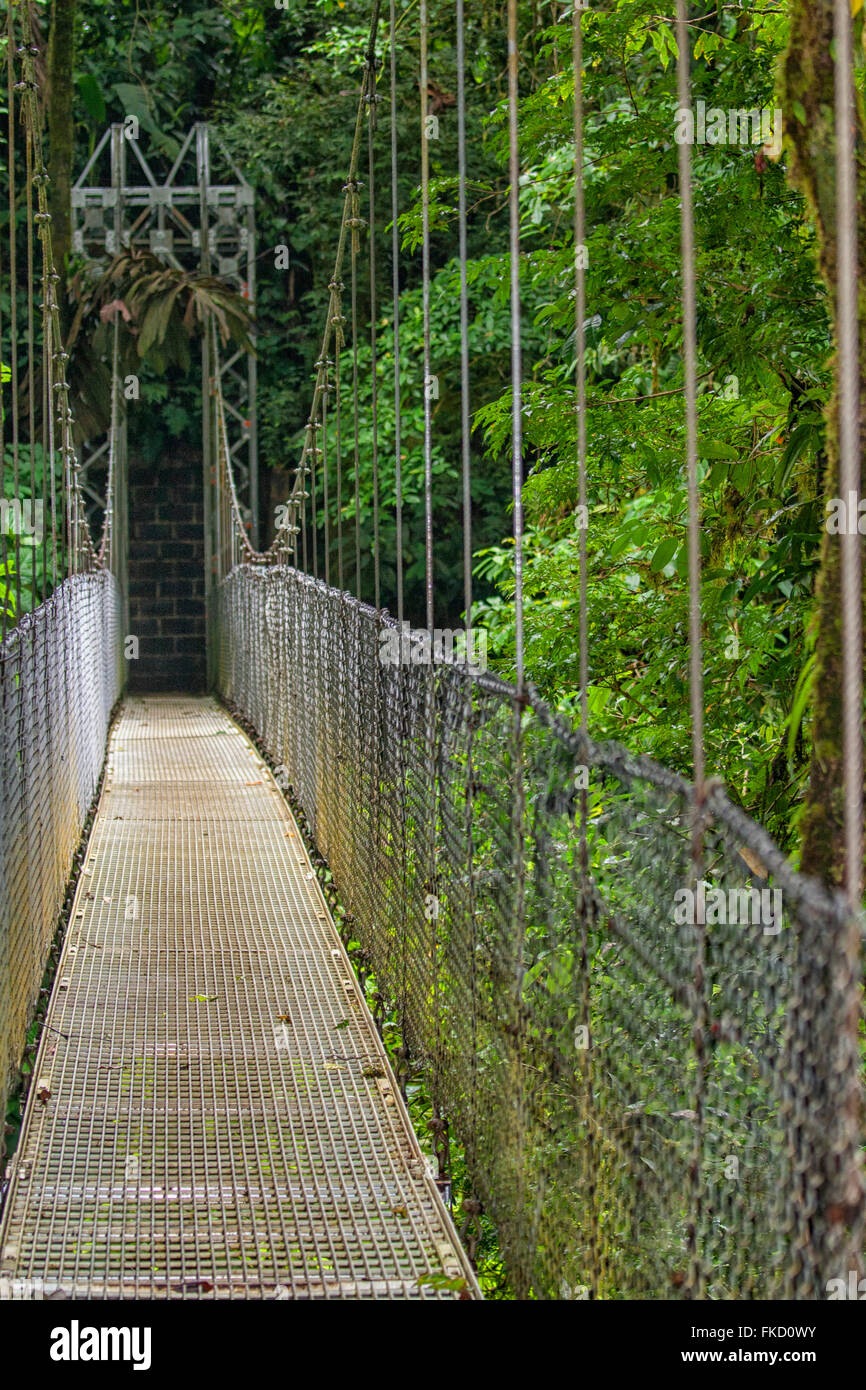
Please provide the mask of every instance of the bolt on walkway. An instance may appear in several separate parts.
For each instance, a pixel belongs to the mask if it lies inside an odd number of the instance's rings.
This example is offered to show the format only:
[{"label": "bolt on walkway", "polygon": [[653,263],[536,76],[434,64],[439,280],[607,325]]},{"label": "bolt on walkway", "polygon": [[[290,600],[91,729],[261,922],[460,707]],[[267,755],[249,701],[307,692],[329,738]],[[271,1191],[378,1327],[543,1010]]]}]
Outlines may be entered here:
[{"label": "bolt on walkway", "polygon": [[253,745],[212,699],[155,697],[128,700],[111,733],[105,782],[47,1016],[0,1232],[0,1278],[41,1281],[46,1294],[72,1298],[300,1298],[386,1299],[478,1297],[478,1288],[409,1121],[380,1041],[286,802]]}]

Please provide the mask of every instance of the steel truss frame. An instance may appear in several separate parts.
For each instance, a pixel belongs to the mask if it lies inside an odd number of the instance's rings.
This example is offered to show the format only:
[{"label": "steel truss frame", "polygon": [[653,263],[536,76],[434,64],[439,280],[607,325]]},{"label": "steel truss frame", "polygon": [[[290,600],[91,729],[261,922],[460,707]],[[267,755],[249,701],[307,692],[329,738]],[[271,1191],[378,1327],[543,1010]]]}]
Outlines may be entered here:
[{"label": "steel truss frame", "polygon": [[[145,246],[172,266],[219,275],[253,303],[255,299],[256,242],[254,192],[235,165],[219,137],[200,121],[190,128],[166,177],[160,178],[142,152],[135,125],[129,120],[108,127],[72,189],[73,250],[95,262],[115,254],[124,246]],[[229,447],[238,484],[241,509],[253,544],[257,544],[258,494],[258,461],[256,412],[257,380],[255,355],[243,350],[232,350],[221,365],[221,386],[227,412]],[[210,526],[213,458],[210,413],[212,363],[206,334],[202,340],[202,378],[205,509],[206,527]],[[105,500],[99,489],[101,469],[106,468],[111,440],[110,432],[104,438],[86,441],[82,449],[82,484],[89,501],[102,508]],[[116,429],[123,437],[114,442],[119,454],[125,455],[126,409],[118,411]],[[107,173],[108,182],[96,180],[100,167]],[[129,170],[130,163],[141,178],[134,183]],[[216,181],[216,175],[228,176],[227,181]]]}]

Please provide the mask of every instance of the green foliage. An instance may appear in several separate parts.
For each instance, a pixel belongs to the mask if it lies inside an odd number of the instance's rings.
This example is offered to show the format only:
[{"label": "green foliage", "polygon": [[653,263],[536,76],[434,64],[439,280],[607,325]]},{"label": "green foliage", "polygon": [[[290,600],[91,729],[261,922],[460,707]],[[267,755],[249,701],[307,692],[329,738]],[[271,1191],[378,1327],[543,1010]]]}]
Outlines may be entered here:
[{"label": "green foliage", "polygon": [[[431,402],[433,425],[432,463],[435,535],[434,572],[437,621],[457,623],[463,610],[461,555],[462,498],[460,464],[460,412],[458,268],[450,262],[434,278],[431,296],[431,360],[436,370],[435,395]],[[400,302],[401,465],[404,520],[404,572],[410,599],[409,608],[422,620],[425,564],[423,537],[424,493],[424,355],[422,295],[418,288],[404,292]],[[382,564],[385,601],[389,603],[395,588],[396,476],[392,465],[396,436],[393,341],[390,317],[379,320],[376,381]],[[492,261],[476,263],[471,291],[473,311],[469,337],[470,355],[487,369],[476,378],[475,392],[495,397],[507,372],[508,305],[501,293],[499,266]],[[373,513],[373,456],[371,348],[365,343],[358,348],[359,446],[359,489],[363,587],[368,594],[372,585]],[[506,459],[476,469],[472,480],[473,532],[479,546],[499,539],[511,479]],[[343,529],[346,577],[354,571],[354,502],[352,405],[353,355],[349,348],[341,354],[341,377],[345,391],[341,426],[343,466]],[[329,418],[327,448],[332,545],[332,564],[336,565],[336,418]],[[317,485],[318,524],[323,545],[323,479]],[[537,348],[536,334],[528,333],[527,346]]]},{"label": "green foliage", "polygon": [[[802,200],[790,191],[783,168],[756,146],[702,145],[692,149],[698,261],[698,325],[708,762],[752,811],[789,841],[809,756],[810,716],[807,637],[822,521],[823,407],[827,397],[828,313]],[[647,0],[617,0],[584,13],[586,146],[590,697],[594,734],[620,737],[688,772],[685,494],[673,23]],[[180,0],[170,20],[155,0],[122,0],[111,12],[83,5],[79,135],[92,144],[100,121],[138,113],[146,136],[168,153],[193,119],[216,120],[232,155],[256,188],[260,248],[256,313],[261,453],[272,472],[263,533],[271,535],[274,505],[286,495],[300,451],[337,241],[369,14],[366,0],[206,5],[203,0]],[[577,558],[571,13],[527,4],[520,6],[521,278],[528,661],[532,677],[553,702],[574,711],[577,699]],[[509,531],[511,407],[508,338],[508,236],[504,34],[498,12],[484,0],[467,15],[470,335],[476,621],[488,626],[495,662],[507,675],[513,668],[512,552]],[[430,0],[430,105],[440,124],[431,152],[432,369],[440,384],[432,412],[437,610],[454,621],[461,611],[459,328],[454,257],[457,192],[453,6]],[[399,160],[401,393],[408,614],[423,615],[422,477],[423,363],[420,327],[418,9],[398,2],[396,131]],[[785,12],[722,9],[693,23],[693,98],[726,109],[774,107],[775,66],[788,34]],[[379,459],[384,603],[394,606],[393,342],[388,67],[380,69],[381,112],[375,143]],[[367,232],[358,265],[359,473],[364,597],[372,597],[372,449]],[[165,280],[140,323],[138,344],[155,363],[183,369],[189,347]],[[155,451],[166,427],[197,432],[196,388],[173,378],[169,388],[143,371],[142,397],[161,406],[143,427],[142,446]],[[343,350],[343,533],[347,578],[354,566],[351,350]],[[330,422],[332,574],[336,568],[335,438]],[[289,246],[290,269],[277,269],[271,247]],[[363,166],[362,216],[370,220]]]},{"label": "green foliage", "polygon": [[119,254],[105,274],[99,292],[104,301],[114,291],[120,298],[119,311],[125,307],[133,321],[138,358],[147,358],[160,372],[173,365],[187,371],[190,365],[189,340],[193,332],[203,333],[209,319],[216,320],[223,346],[232,341],[243,349],[251,350],[249,306],[241,296],[216,277],[184,272],[164,263],[151,253],[134,248]]},{"label": "green foliage", "polygon": [[[754,148],[720,145],[693,148],[697,245],[704,639],[708,765],[783,841],[790,838],[793,812],[802,793],[808,754],[808,685],[802,662],[822,521],[820,494],[828,325],[825,301],[815,272],[812,234],[783,171]],[[672,136],[675,94],[670,27],[643,0],[627,1],[584,18],[588,256],[587,285],[590,691],[593,729],[689,771],[687,572],[676,149]],[[521,110],[523,275],[530,287],[544,286],[547,299],[533,321],[549,333],[545,352],[525,366],[524,410],[528,669],[545,695],[577,710],[578,559],[572,211],[573,183],[571,76],[558,73],[524,96]],[[773,64],[786,35],[783,16],[720,14],[706,17],[694,52],[693,95],[721,108],[773,107]],[[478,556],[478,571],[500,591],[477,608],[503,671],[513,671],[512,552],[507,541]],[[477,415],[492,457],[509,448],[511,401],[508,391]]]},{"label": "green foliage", "polygon": [[[5,605],[7,618],[13,622],[40,604],[51,590],[54,561],[51,539],[50,502],[50,487],[44,487],[45,459],[41,445],[34,446],[32,453],[28,444],[20,444],[16,456],[12,446],[7,444],[3,456],[3,498],[26,508],[26,504],[41,500],[47,490],[49,499],[39,526],[32,511],[27,518],[29,525],[17,534],[13,531],[11,514],[7,518],[6,532],[0,532],[0,604]],[[56,499],[61,497],[61,462],[58,454],[54,467],[54,487]],[[58,573],[64,574],[65,556],[61,535],[56,548]]]},{"label": "green foliage", "polygon": [[[300,454],[300,431],[307,419],[340,226],[370,12],[365,0],[347,0],[346,5],[291,6],[281,13],[282,32],[291,54],[285,74],[272,69],[255,80],[256,98],[242,105],[222,102],[221,135],[256,190],[260,255],[257,276],[257,340],[259,348],[259,433],[262,457],[291,476]],[[433,373],[440,378],[440,397],[434,404],[435,427],[437,611],[456,620],[462,608],[462,541],[458,529],[459,411],[459,333],[453,274],[456,148],[453,6],[430,4],[431,54],[436,68],[431,107],[439,113],[439,139],[430,144],[434,196],[433,271],[438,276],[433,313]],[[398,3],[396,128],[399,161],[398,194],[403,245],[400,267],[405,358],[402,370],[408,497],[406,511],[407,614],[420,621],[424,610],[422,537],[417,446],[423,384],[419,342],[421,257],[417,242],[418,130],[420,114],[417,82],[418,6]],[[478,205],[468,232],[472,257],[507,247],[507,224],[501,216],[489,223],[495,189],[504,192],[503,170],[485,138],[484,114],[501,96],[498,79],[505,61],[505,41],[492,10],[468,13],[467,51],[480,58],[466,120],[473,152],[470,196]],[[379,39],[381,107],[374,149],[377,326],[380,336],[379,421],[386,434],[380,457],[387,460],[393,435],[393,375],[387,342],[393,317],[391,238],[389,82],[385,23]],[[362,232],[357,283],[361,393],[361,500],[364,597],[372,599],[372,477],[369,375],[365,376],[371,312],[368,264],[368,230]],[[509,490],[506,467],[483,468],[480,437],[474,441],[476,528],[482,544],[498,538]],[[488,328],[474,360],[473,399],[479,405],[497,396],[508,373],[507,320],[499,314],[497,336]],[[384,500],[383,543],[384,602],[394,608],[394,526],[392,505]],[[502,274],[498,260],[478,288],[474,309],[486,315],[485,295]],[[289,248],[290,270],[276,269],[271,246]],[[393,493],[393,467],[380,469],[383,500]],[[285,498],[290,479],[275,477],[272,504]],[[345,315],[349,316],[350,270],[348,254],[343,269]],[[342,363],[347,415],[351,417],[350,376]],[[368,184],[365,132],[360,173],[364,191]],[[273,504],[264,520],[266,535],[272,534]],[[366,192],[362,191],[362,217],[371,221]],[[354,572],[354,551],[345,572]]]}]

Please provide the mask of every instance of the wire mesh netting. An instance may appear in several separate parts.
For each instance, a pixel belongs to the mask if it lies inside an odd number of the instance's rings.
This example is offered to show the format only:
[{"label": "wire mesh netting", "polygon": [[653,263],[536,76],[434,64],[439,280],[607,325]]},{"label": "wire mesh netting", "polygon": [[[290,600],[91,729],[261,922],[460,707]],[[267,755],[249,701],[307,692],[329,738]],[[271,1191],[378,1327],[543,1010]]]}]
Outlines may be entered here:
[{"label": "wire mesh netting", "polygon": [[712,784],[703,809],[703,855],[698,873],[693,862],[694,796],[688,783],[657,765],[566,729],[533,695],[523,710],[510,686],[445,660],[418,664],[393,641],[395,625],[358,601],[286,566],[237,567],[218,592],[219,689],[259,731],[273,760],[284,768],[415,1059],[429,1065],[432,1088],[462,1143],[478,1197],[495,1223],[512,1290],[517,1297],[826,1297],[826,1284],[858,1265],[864,1210],[859,1176],[858,929],[839,899],[794,872],[767,836]]},{"label": "wire mesh netting", "polygon": [[25,1034],[32,1016],[82,827],[99,781],[110,713],[119,693],[119,598],[116,580],[108,571],[70,576],[35,612],[26,615],[0,645],[0,1096],[5,1104],[8,1085],[20,1060]]}]

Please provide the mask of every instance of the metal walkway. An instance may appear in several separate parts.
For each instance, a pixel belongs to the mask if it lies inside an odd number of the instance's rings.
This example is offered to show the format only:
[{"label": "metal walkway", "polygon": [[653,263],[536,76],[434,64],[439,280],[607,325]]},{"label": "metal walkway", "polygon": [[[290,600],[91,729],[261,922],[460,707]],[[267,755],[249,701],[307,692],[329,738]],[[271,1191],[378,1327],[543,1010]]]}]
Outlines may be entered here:
[{"label": "metal walkway", "polygon": [[72,1298],[452,1298],[478,1295],[477,1286],[411,1128],[390,1068],[285,800],[249,740],[213,700],[173,697],[128,699],[110,737],[107,774],[42,1039],[0,1236],[0,1277],[43,1281],[44,1291]]}]

